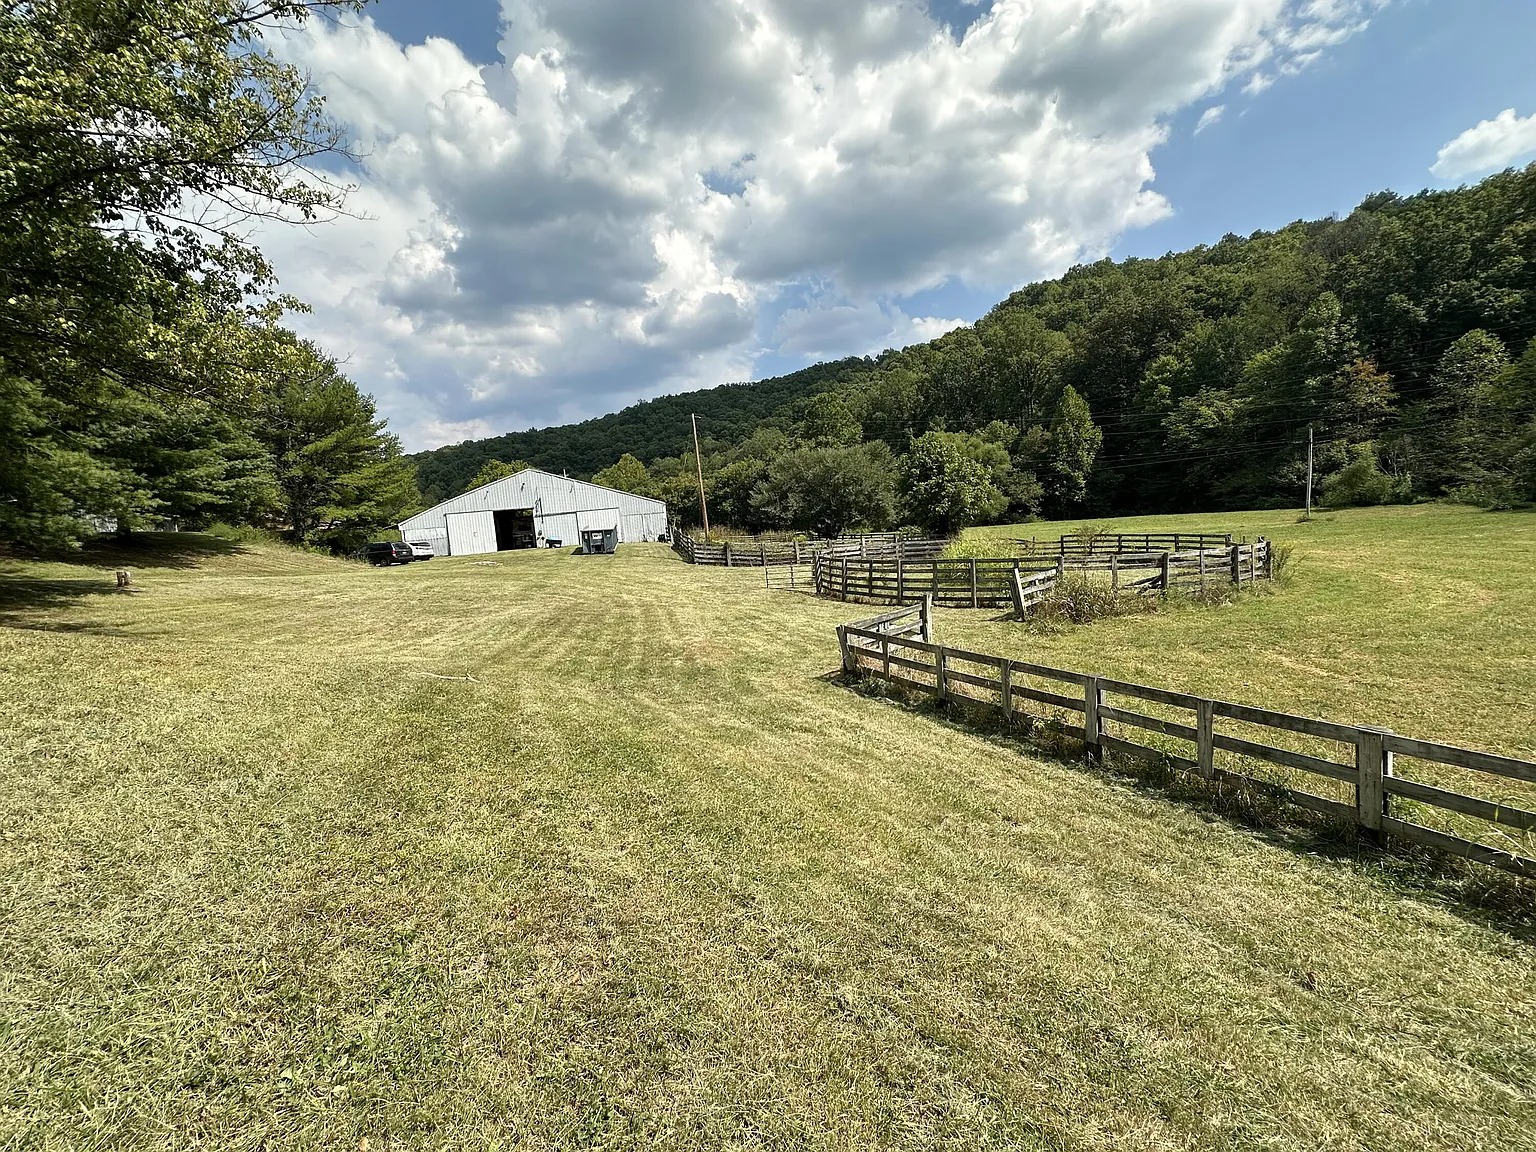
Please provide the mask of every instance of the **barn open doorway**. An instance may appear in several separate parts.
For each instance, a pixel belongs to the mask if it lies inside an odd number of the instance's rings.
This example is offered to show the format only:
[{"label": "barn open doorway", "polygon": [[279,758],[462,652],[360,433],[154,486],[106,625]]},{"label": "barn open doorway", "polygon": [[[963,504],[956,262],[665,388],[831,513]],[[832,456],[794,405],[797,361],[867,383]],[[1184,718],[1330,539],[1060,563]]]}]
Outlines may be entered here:
[{"label": "barn open doorway", "polygon": [[498,551],[536,547],[537,539],[534,524],[534,514],[532,509],[496,510],[493,514],[496,542],[496,547]]}]

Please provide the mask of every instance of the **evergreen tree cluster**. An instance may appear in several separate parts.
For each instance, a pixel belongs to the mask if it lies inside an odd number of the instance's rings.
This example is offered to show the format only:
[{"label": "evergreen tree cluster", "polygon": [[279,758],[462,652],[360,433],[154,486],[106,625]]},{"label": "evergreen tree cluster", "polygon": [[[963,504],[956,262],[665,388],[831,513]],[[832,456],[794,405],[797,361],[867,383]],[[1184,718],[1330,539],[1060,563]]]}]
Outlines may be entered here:
[{"label": "evergreen tree cluster", "polygon": [[[915,524],[936,531],[1032,515],[1109,514],[1299,506],[1304,498],[1308,428],[1314,436],[1319,493],[1338,505],[1450,497],[1499,508],[1536,500],[1536,165],[1453,191],[1372,195],[1346,218],[1304,222],[1151,260],[1102,261],[1017,291],[974,325],[904,350],[816,367],[790,377],[657,400],[596,421],[458,446],[422,457],[421,470],[452,488],[450,461],[535,443],[549,467],[624,456],[620,486],[664,498],[684,524],[699,519],[687,413],[700,412],[712,522],[746,530]],[[731,418],[711,421],[709,405],[729,395]]]},{"label": "evergreen tree cluster", "polygon": [[343,191],[316,176],[308,161],[343,149],[342,136],[296,70],[271,56],[261,39],[273,29],[360,5],[338,0],[160,0],[152,4],[65,0],[0,5],[0,397],[0,540],[36,547],[71,543],[106,525],[124,532],[172,521],[191,527],[217,519],[285,528],[294,538],[345,546],[363,541],[419,502],[412,469],[364,396],[321,351],[281,328],[279,320],[299,303],[277,295],[273,271],[246,238],[253,220],[308,221],[339,211]]}]

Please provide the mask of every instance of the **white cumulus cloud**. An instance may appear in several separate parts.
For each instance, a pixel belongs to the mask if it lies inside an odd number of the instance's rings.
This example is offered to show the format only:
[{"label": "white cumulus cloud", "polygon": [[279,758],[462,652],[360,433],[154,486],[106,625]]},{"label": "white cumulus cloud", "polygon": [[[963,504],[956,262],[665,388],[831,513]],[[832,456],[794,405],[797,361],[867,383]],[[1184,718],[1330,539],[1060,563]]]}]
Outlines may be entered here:
[{"label": "white cumulus cloud", "polygon": [[1536,154],[1536,114],[1522,118],[1517,116],[1513,107],[1502,111],[1493,120],[1484,120],[1463,132],[1440,149],[1435,162],[1430,169],[1431,173],[1443,179],[1457,179],[1497,171]]},{"label": "white cumulus cloud", "polygon": [[998,0],[957,33],[916,0],[503,0],[499,63],[478,67],[446,39],[403,46],[366,18],[349,25],[313,22],[281,44],[282,55],[306,70],[364,154],[356,206],[363,218],[263,237],[288,289],[315,307],[296,323],[342,357],[412,447],[591,415],[651,394],[750,378],[761,354],[830,358],[928,338],[961,322],[917,314],[904,300],[952,280],[999,292],[1103,254],[1120,234],[1166,216],[1150,159],[1174,113],[1263,75],[1285,75],[1362,26],[1377,0]]}]

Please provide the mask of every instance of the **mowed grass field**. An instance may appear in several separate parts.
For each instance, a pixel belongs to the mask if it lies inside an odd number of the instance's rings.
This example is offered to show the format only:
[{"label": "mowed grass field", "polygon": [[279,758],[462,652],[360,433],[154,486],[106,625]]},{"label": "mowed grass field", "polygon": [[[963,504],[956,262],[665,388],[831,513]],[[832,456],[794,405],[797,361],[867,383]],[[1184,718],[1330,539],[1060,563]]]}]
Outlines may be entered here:
[{"label": "mowed grass field", "polygon": [[985,528],[968,534],[1006,547],[1015,539],[1037,537],[1043,541],[1088,528],[1130,532],[1195,531],[1231,532],[1235,539],[1265,537],[1293,552],[1280,592],[1217,608],[1194,606],[1149,616],[1122,617],[1046,634],[1023,629],[993,613],[950,613],[941,641],[1042,663],[1347,723],[1386,726],[1405,734],[1536,760],[1536,513],[1490,514],[1464,507],[1424,506],[1319,513],[1303,524],[1294,511],[1136,518]]},{"label": "mowed grass field", "polygon": [[[688,568],[658,545],[588,559],[547,551],[374,570],[277,549],[180,540],[133,561],[135,591],[110,591],[111,555],[90,564],[0,564],[0,1148],[622,1148],[1401,1149],[1536,1148],[1536,946],[1520,925],[1400,884],[1376,861],[1316,855],[1096,772],[1045,759],[838,685],[833,627],[858,609],[762,590],[760,572]],[[1530,727],[1532,582],[1509,561],[1465,561],[1467,540],[1531,550],[1533,519],[1432,510],[1352,515],[1304,526],[1257,514],[1234,527],[1298,541],[1294,582],[1275,597],[1215,610],[1223,640],[1192,610],[1027,638],[975,613],[941,613],[940,638],[1017,643],[1019,652],[1346,719],[1403,689],[1402,729],[1527,753]],[[1415,570],[1376,576],[1355,559],[1389,554]],[[1350,649],[1397,657],[1356,671]]]}]

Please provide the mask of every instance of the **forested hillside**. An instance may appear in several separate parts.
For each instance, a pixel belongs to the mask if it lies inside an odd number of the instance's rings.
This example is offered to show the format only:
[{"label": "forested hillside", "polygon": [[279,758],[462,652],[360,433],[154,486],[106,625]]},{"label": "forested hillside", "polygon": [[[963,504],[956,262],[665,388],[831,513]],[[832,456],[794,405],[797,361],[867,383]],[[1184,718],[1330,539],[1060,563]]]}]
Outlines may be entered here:
[{"label": "forested hillside", "polygon": [[1455,191],[1372,196],[1347,217],[1298,224],[1151,260],[1103,261],[1019,290],[972,327],[875,359],[842,361],[783,378],[654,401],[599,420],[458,446],[418,457],[429,495],[445,495],[488,459],[517,457],[579,473],[629,454],[605,481],[664,496],[684,520],[697,518],[686,414],[709,415],[706,469],[717,521],[743,528],[822,528],[914,522],[941,529],[1040,512],[1097,514],[1299,505],[1303,499],[1308,428],[1315,434],[1320,489],[1334,503],[1371,503],[1444,496],[1495,506],[1536,499],[1536,166]]},{"label": "forested hillside", "polygon": [[726,443],[738,442],[799,400],[852,380],[874,362],[857,356],[750,384],[728,384],[709,389],[643,401],[621,411],[576,424],[517,432],[456,445],[416,455],[423,498],[435,502],[462,491],[488,461],[523,461],[540,468],[589,476],[610,464],[624,451],[648,461],[692,451],[690,414],[700,416],[701,434]]}]

